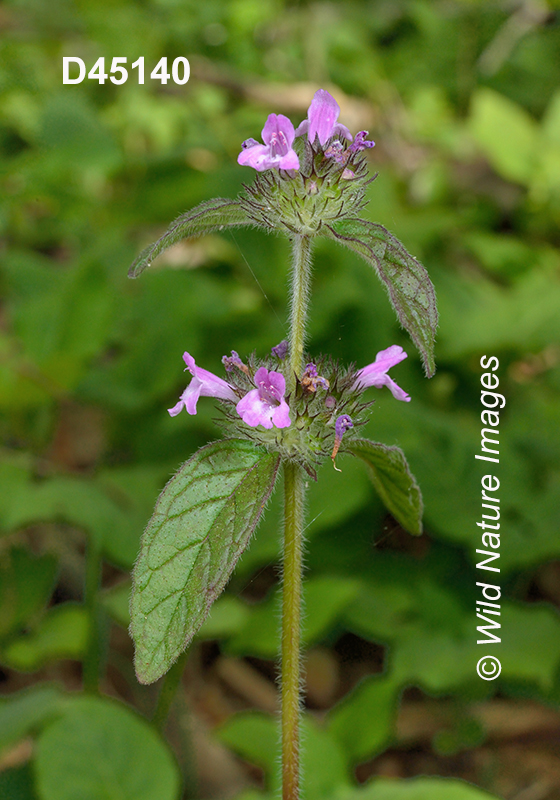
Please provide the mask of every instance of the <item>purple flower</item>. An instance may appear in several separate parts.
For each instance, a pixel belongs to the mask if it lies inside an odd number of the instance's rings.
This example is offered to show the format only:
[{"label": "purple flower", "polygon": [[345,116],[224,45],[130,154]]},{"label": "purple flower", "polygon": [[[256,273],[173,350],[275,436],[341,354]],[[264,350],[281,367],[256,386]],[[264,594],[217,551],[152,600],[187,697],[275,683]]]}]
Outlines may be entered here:
[{"label": "purple flower", "polygon": [[252,167],[258,171],[264,171],[272,168],[289,170],[290,169],[299,169],[299,159],[292,147],[295,136],[294,127],[290,120],[283,115],[270,114],[262,131],[263,146],[253,139],[246,140],[242,145],[242,150],[238,157],[238,164]]},{"label": "purple flower", "polygon": [[319,387],[325,390],[329,390],[329,381],[323,377],[318,375],[318,373],[316,365],[312,363],[307,363],[300,382],[304,389],[310,392],[315,393]]},{"label": "purple flower", "polygon": [[236,410],[246,424],[252,427],[260,425],[268,429],[273,427],[282,428],[288,427],[291,423],[288,405],[284,399],[285,387],[285,379],[282,374],[274,371],[269,371],[264,367],[260,367],[255,374],[254,381],[257,388],[250,391],[237,403]]},{"label": "purple flower", "polygon": [[337,417],[335,424],[335,441],[331,457],[335,470],[339,472],[341,471],[336,466],[335,459],[341,444],[344,433],[349,429],[353,428],[354,426],[353,422],[350,416],[345,414]]},{"label": "purple flower", "polygon": [[307,133],[309,142],[313,144],[317,135],[322,147],[333,136],[342,136],[351,141],[353,137],[345,126],[336,122],[340,113],[340,108],[337,102],[326,90],[320,89],[315,94],[308,110],[308,118],[299,125],[295,132],[296,137]]},{"label": "purple flower", "polygon": [[232,372],[236,367],[246,374],[248,374],[248,368],[242,361],[236,351],[232,350],[231,352],[232,354],[230,357],[226,356],[222,356],[222,362],[227,372]]},{"label": "purple flower", "polygon": [[285,338],[277,345],[271,348],[271,353],[275,356],[281,360],[285,359],[287,355],[289,350],[289,346],[288,342]]},{"label": "purple flower", "polygon": [[358,390],[362,390],[368,387],[373,386],[380,389],[383,386],[387,386],[395,398],[399,400],[408,402],[411,398],[389,377],[387,373],[389,369],[404,360],[407,356],[401,346],[393,345],[377,354],[375,361],[357,372],[355,381],[352,388]]},{"label": "purple flower", "polygon": [[347,415],[342,415],[337,418],[335,425],[335,436],[336,440],[341,441],[344,434],[347,430],[354,427],[352,419]]},{"label": "purple flower", "polygon": [[194,358],[186,351],[183,358],[193,378],[182,394],[178,403],[172,408],[168,410],[171,416],[177,416],[184,407],[191,416],[197,414],[197,403],[200,396],[211,396],[226,400],[236,401],[237,397],[232,388],[227,382],[210,372],[196,366]]},{"label": "purple flower", "polygon": [[[341,165],[345,165],[353,154],[374,146],[375,142],[366,140],[367,131],[360,131],[356,136],[352,144],[345,150],[343,144],[337,140],[333,141],[324,152],[325,157],[332,159]],[[354,172],[345,168],[342,175],[343,178],[348,179],[354,177]]]},{"label": "purple flower", "polygon": [[354,142],[349,146],[348,151],[349,153],[359,152],[367,148],[375,147],[375,142],[366,140],[368,133],[369,132],[364,130],[357,133],[355,137]]}]

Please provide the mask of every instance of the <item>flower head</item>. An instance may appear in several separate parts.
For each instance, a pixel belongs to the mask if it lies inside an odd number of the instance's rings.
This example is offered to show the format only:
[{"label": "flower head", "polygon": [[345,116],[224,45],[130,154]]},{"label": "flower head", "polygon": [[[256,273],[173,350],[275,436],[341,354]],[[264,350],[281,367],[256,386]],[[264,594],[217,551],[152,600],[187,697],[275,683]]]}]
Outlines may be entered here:
[{"label": "flower head", "polygon": [[299,125],[295,132],[296,137],[307,133],[309,142],[313,144],[317,136],[322,147],[333,136],[341,136],[351,141],[353,137],[345,126],[337,122],[340,112],[340,108],[337,102],[326,90],[320,89],[315,94],[308,110],[308,118]]},{"label": "flower head", "polygon": [[401,346],[393,345],[388,348],[378,353],[374,362],[368,365],[356,373],[356,378],[353,385],[353,389],[362,390],[370,386],[380,388],[383,386],[387,386],[395,398],[399,400],[409,402],[410,398],[387,374],[388,370],[405,359],[407,356]]},{"label": "flower head", "polygon": [[236,401],[237,397],[229,383],[210,372],[197,366],[194,359],[189,353],[185,351],[183,358],[193,378],[182,394],[178,403],[172,408],[168,410],[171,416],[176,416],[184,407],[191,416],[197,414],[197,403],[200,396],[210,396],[232,401]]},{"label": "flower head", "polygon": [[282,374],[274,371],[269,371],[264,367],[260,367],[255,374],[254,381],[257,388],[250,391],[237,403],[236,410],[246,424],[253,428],[260,425],[268,429],[273,427],[282,428],[290,426],[291,422],[289,414],[289,408],[284,398],[285,390],[285,379]]},{"label": "flower head", "polygon": [[299,159],[292,147],[295,136],[294,127],[290,120],[282,114],[270,114],[262,131],[263,146],[253,139],[249,139],[242,143],[242,150],[238,157],[238,164],[252,167],[258,171],[264,171],[272,168],[279,169],[299,169]]}]

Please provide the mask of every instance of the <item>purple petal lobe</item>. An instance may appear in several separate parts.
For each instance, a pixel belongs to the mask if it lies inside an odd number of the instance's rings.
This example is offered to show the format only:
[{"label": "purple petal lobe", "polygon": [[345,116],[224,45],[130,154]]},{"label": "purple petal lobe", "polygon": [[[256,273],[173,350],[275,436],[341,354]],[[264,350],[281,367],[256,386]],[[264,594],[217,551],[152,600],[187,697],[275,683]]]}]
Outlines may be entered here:
[{"label": "purple petal lobe", "polygon": [[348,129],[337,121],[340,111],[337,101],[326,90],[320,89],[315,94],[308,110],[308,118],[299,125],[295,132],[296,137],[307,133],[309,142],[313,144],[317,136],[322,147],[333,136],[341,136],[351,141],[352,137]]},{"label": "purple petal lobe", "polygon": [[185,351],[183,358],[193,378],[182,394],[180,400],[169,412],[171,416],[176,416],[184,407],[191,416],[197,413],[197,403],[200,396],[210,396],[225,400],[236,401],[237,399],[232,387],[225,381],[212,373],[197,366],[194,359],[189,353]]},{"label": "purple petal lobe", "polygon": [[299,169],[299,159],[292,147],[295,136],[294,126],[289,119],[283,115],[269,114],[262,132],[264,145],[259,144],[253,139],[245,140],[242,145],[242,150],[238,157],[238,164],[250,166],[259,171],[263,171],[271,168],[282,169]]},{"label": "purple petal lobe", "polygon": [[352,419],[347,415],[342,415],[337,418],[335,425],[335,435],[337,440],[341,440],[346,430],[354,427]]},{"label": "purple petal lobe", "polygon": [[340,109],[335,99],[326,90],[318,90],[315,94],[308,111],[309,125],[308,138],[311,143],[318,137],[321,145],[324,145],[332,135],[334,127],[340,113]]},{"label": "purple petal lobe", "polygon": [[274,371],[269,371],[264,367],[260,367],[255,374],[254,381],[257,388],[250,391],[237,403],[236,410],[246,424],[254,428],[259,424],[268,429],[274,426],[280,428],[288,427],[291,423],[289,415],[289,408],[284,398],[285,388],[285,379],[283,375]]},{"label": "purple petal lobe", "polygon": [[288,342],[285,338],[277,345],[271,348],[271,351],[273,355],[282,360],[287,357],[289,347]]},{"label": "purple petal lobe", "polygon": [[402,361],[408,356],[400,346],[394,345],[384,350],[379,352],[376,357],[375,361],[358,371],[353,386],[354,390],[362,390],[371,386],[378,388],[385,386],[389,388],[395,398],[406,402],[410,401],[410,397],[389,377],[387,373],[389,369]]},{"label": "purple petal lobe", "polygon": [[352,142],[352,135],[347,127],[340,123],[336,123],[333,128],[332,135],[335,136],[341,136]]}]

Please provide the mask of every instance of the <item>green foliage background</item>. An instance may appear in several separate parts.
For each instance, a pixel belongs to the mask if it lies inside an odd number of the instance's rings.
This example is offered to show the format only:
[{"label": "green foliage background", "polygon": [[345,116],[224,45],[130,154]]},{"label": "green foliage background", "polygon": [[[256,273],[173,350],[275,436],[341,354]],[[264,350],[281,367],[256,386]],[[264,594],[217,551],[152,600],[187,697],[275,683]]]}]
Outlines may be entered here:
[{"label": "green foliage background", "polygon": [[[327,88],[339,99],[343,121],[354,131],[367,127],[375,141],[367,218],[387,226],[429,269],[439,300],[438,373],[428,382],[374,275],[353,255],[321,239],[316,251],[309,348],[363,366],[389,344],[402,344],[410,356],[398,369],[397,381],[414,399],[406,406],[380,391],[366,436],[403,447],[424,494],[426,535],[415,545],[383,511],[358,463],[346,458],[340,475],[326,466],[310,492],[306,642],[331,648],[345,632],[385,648],[383,671],[364,677],[320,721],[308,719],[307,798],[326,798],[353,785],[352,770],[395,742],[395,712],[405,687],[456,700],[456,721],[433,742],[438,753],[468,752],[485,740],[485,730],[468,722],[472,703],[493,697],[530,698],[557,708],[560,697],[560,620],[558,615],[560,390],[560,25],[557,7],[469,0],[319,3],[243,0],[233,2],[14,0],[2,5],[0,57],[1,250],[0,399],[2,433],[0,515],[0,657],[7,693],[0,706],[0,745],[7,751],[30,733],[39,737],[33,762],[0,773],[1,797],[74,798],[67,772],[82,776],[86,798],[113,797],[85,754],[102,747],[106,730],[122,730],[123,752],[112,751],[113,780],[129,798],[177,798],[179,777],[166,745],[136,713],[106,698],[71,697],[43,681],[64,676],[61,659],[83,660],[91,689],[107,656],[109,618],[127,626],[127,575],[159,489],[180,463],[217,434],[213,402],[200,402],[198,417],[167,415],[185,384],[181,356],[186,349],[206,368],[219,373],[224,352],[266,353],[285,336],[288,247],[283,240],[247,230],[189,242],[164,255],[138,282],[125,277],[130,262],[177,214],[213,196],[234,197],[252,176],[235,162],[242,139],[257,135],[272,110],[300,122],[317,87]],[[482,463],[474,460],[480,442],[480,356],[499,356],[500,391],[508,398],[500,431],[503,608],[500,680],[486,684],[477,677],[476,591]],[[242,590],[260,570],[278,561],[278,495],[203,632],[228,654],[274,660],[278,648],[275,592],[258,604],[247,604]],[[134,71],[123,86],[86,80],[78,86],[62,85],[62,56],[80,56],[90,69],[97,57],[146,58],[147,75],[161,57],[189,57],[192,75],[185,87],[148,80],[139,87]],[[249,713],[229,719],[218,735],[235,751],[264,769],[274,787],[276,737],[273,719]],[[363,790],[366,799],[437,797],[432,781],[388,787],[382,781]],[[448,800],[484,796],[455,782],[445,789]],[[131,775],[150,760],[160,788]],[[132,689],[138,710],[146,714],[154,697]],[[500,782],[481,774],[480,786],[500,793]],[[104,592],[94,592],[101,558]]]}]

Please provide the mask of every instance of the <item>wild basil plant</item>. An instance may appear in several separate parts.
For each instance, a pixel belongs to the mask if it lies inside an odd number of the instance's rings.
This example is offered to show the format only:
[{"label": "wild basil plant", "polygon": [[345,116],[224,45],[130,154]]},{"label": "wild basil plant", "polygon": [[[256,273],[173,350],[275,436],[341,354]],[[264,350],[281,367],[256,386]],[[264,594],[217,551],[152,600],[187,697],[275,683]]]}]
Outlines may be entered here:
[{"label": "wild basil plant", "polygon": [[[420,351],[428,378],[435,372],[433,351],[437,314],[434,290],[426,270],[384,227],[361,218],[366,188],[374,178],[368,176],[366,153],[374,144],[363,130],[354,136],[338,120],[340,107],[327,91],[318,90],[312,100],[307,117],[296,129],[284,115],[270,114],[262,131],[262,145],[252,138],[244,142],[237,162],[258,171],[254,181],[238,199],[213,199],[180,216],[157,242],[146,248],[132,266],[129,275],[136,278],[161,252],[180,239],[243,225],[255,226],[287,236],[292,246],[290,339],[272,347],[269,355],[224,355],[224,374],[220,377],[199,366],[191,352],[182,356],[192,379],[169,414],[195,414],[202,397],[217,398],[225,414],[225,438],[201,448],[182,466],[161,493],[143,538],[134,571],[131,632],[136,646],[135,664],[139,682],[151,683],[166,673],[187,647],[226,584],[259,521],[282,468],[285,500],[284,519],[281,691],[283,798],[299,798],[300,631],[305,485],[323,461],[346,452],[362,460],[376,490],[392,515],[413,535],[422,532],[422,498],[401,449],[361,438],[358,431],[367,418],[372,399],[367,389],[387,387],[397,401],[410,402],[410,398],[389,375],[389,370],[408,356],[399,345],[390,345],[361,369],[348,368],[329,357],[316,358],[305,349],[307,312],[311,289],[311,255],[314,238],[323,235],[356,252],[378,273],[401,323]],[[179,681],[181,660],[167,679]]]}]

